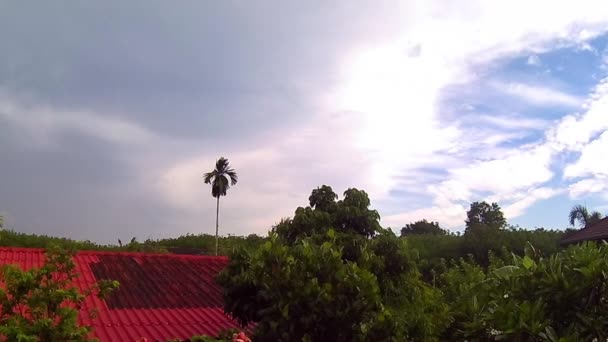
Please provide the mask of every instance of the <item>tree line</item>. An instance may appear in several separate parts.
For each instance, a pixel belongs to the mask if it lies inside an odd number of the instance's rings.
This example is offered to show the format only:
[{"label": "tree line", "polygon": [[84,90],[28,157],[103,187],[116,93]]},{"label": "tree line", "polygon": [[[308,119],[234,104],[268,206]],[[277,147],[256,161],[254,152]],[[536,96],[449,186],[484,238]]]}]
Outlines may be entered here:
[{"label": "tree line", "polygon": [[558,244],[563,232],[540,229],[530,231],[508,226],[497,203],[474,202],[467,213],[466,228],[463,234],[450,234],[436,223],[423,220],[406,225],[399,236],[380,226],[378,212],[370,208],[370,200],[365,191],[351,188],[345,191],[341,200],[328,185],[312,190],[308,206],[297,208],[292,218],[283,220],[272,229],[267,240],[256,249],[236,249],[218,280],[224,289],[224,309],[243,325],[255,323],[254,341],[432,341],[455,340],[496,341],[576,341],[608,338],[608,322],[608,248],[602,244],[589,243],[563,248]]}]

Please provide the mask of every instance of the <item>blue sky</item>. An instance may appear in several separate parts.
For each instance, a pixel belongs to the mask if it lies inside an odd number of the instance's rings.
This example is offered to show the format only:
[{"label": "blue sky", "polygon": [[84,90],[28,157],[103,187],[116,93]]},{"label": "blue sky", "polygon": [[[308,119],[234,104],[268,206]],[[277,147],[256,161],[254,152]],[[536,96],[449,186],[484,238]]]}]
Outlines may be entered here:
[{"label": "blue sky", "polygon": [[222,202],[220,231],[226,234],[264,233],[275,223],[305,203],[312,188],[328,183],[339,193],[353,186],[367,191],[385,226],[397,228],[417,219],[433,220],[452,230],[461,230],[469,203],[482,200],[499,202],[510,223],[526,227],[566,228],[568,208],[579,203],[608,214],[608,8],[595,1],[543,2],[512,1],[508,3],[465,1],[456,6],[437,1],[292,2],[264,1],[256,3],[183,1],[178,5],[161,1],[82,3],[65,5],[4,2],[0,4],[0,157],[0,209],[9,227],[23,231],[110,242],[135,236],[140,239],[214,232],[215,202],[201,178],[219,156],[227,157],[240,174],[240,182]]}]

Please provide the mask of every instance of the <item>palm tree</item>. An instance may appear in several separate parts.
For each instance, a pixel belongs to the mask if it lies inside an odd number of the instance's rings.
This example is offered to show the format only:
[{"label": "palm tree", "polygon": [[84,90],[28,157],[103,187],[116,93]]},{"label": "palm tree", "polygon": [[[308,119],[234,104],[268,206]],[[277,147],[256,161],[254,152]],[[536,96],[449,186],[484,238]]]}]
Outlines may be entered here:
[{"label": "palm tree", "polygon": [[215,254],[218,255],[218,243],[219,239],[218,235],[219,227],[219,202],[220,196],[225,196],[231,185],[233,186],[237,184],[238,178],[237,174],[234,169],[230,168],[228,160],[221,156],[216,162],[215,169],[212,171],[204,174],[204,180],[205,184],[212,184],[212,196],[217,199],[216,216],[216,243]]},{"label": "palm tree", "polygon": [[579,225],[585,228],[597,222],[603,218],[602,214],[596,211],[589,213],[586,207],[582,205],[575,205],[571,210],[569,214],[569,221],[572,226],[578,221]]}]

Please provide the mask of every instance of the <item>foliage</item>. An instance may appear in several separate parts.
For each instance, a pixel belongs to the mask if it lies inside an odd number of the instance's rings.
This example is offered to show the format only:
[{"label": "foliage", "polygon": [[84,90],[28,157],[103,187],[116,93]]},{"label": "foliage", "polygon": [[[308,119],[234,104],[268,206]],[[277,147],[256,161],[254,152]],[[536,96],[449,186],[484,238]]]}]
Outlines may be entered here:
[{"label": "foliage", "polygon": [[447,308],[440,301],[440,292],[422,282],[415,263],[415,255],[404,240],[397,238],[391,231],[382,229],[378,223],[379,214],[369,208],[370,202],[366,192],[355,189],[346,190],[344,200],[338,201],[330,187],[324,186],[311,193],[310,207],[297,209],[293,219],[284,220],[273,229],[268,240],[258,250],[250,251],[239,249],[231,257],[230,263],[217,279],[224,288],[225,309],[243,324],[256,322],[256,340],[264,341],[319,340],[346,341],[436,340],[440,331],[448,324]]},{"label": "foliage", "polygon": [[512,255],[508,260],[492,258],[490,265],[486,270],[470,261],[460,260],[442,276],[441,281],[445,299],[450,305],[454,321],[445,334],[451,338],[485,341],[503,340],[518,341],[590,341],[594,339],[605,340],[608,336],[608,304],[606,297],[608,278],[608,249],[606,245],[599,246],[593,243],[585,243],[548,256],[528,245],[523,256]]},{"label": "foliage", "polygon": [[582,205],[574,205],[569,214],[569,222],[571,226],[574,226],[577,221],[581,228],[585,228],[597,222],[603,218],[602,214],[596,211],[590,213],[586,207]]},{"label": "foliage", "polygon": [[413,223],[406,224],[406,226],[401,229],[401,236],[416,234],[434,234],[443,235],[447,234],[447,231],[443,229],[439,226],[438,222],[430,222],[425,219],[423,220],[417,221]]},{"label": "foliage", "polygon": [[[90,341],[89,334],[92,328],[78,325],[78,315],[87,296],[96,295],[102,297],[118,286],[118,282],[104,281],[82,291],[73,283],[77,275],[71,253],[63,252],[57,248],[47,253],[44,265],[40,268],[35,268],[25,271],[14,265],[4,265],[0,270],[0,281],[5,285],[0,291],[0,335],[10,341]],[[94,316],[93,310],[87,313]]]},{"label": "foliage", "polygon": [[313,190],[309,198],[310,207],[311,207],[320,211],[330,213],[335,211],[336,200],[338,199],[338,195],[334,193],[331,187],[326,185],[325,185]]},{"label": "foliage", "polygon": [[[179,252],[183,251],[193,254],[214,254],[215,237],[207,234],[188,234],[180,236],[176,238],[169,238],[156,240],[148,239],[143,242],[139,242],[134,238],[127,244],[121,246],[113,245],[102,245],[87,241],[80,241],[64,238],[52,237],[44,235],[30,234],[22,233],[9,230],[0,231],[0,246],[15,247],[44,248],[55,246],[70,250],[95,250],[118,251],[125,251],[149,253],[165,253],[174,251]],[[245,237],[241,236],[224,236],[219,238],[221,242],[219,251],[221,255],[227,255],[234,249],[238,247],[249,249],[257,248],[266,239],[255,234],[251,234]]]},{"label": "foliage", "polygon": [[436,275],[446,270],[444,261],[451,261],[471,257],[482,266],[487,266],[489,262],[489,254],[501,255],[505,253],[513,253],[523,256],[524,248],[528,242],[533,245],[546,256],[557,252],[562,249],[559,243],[565,232],[540,228],[533,230],[523,229],[519,227],[509,226],[504,229],[487,229],[483,227],[467,231],[464,235],[449,234],[445,235],[407,235],[405,238],[413,249],[417,250],[419,254],[418,266],[426,281],[432,282]]},{"label": "foliage", "polygon": [[212,188],[212,197],[218,198],[221,196],[226,196],[228,189],[232,186],[236,185],[238,181],[238,176],[234,169],[230,168],[228,159],[221,157],[216,161],[215,169],[210,172],[204,173],[204,184],[211,184]]},{"label": "foliage", "polygon": [[43,235],[21,233],[10,230],[2,230],[0,233],[0,245],[10,247],[43,248],[49,248],[53,246],[69,250],[121,250],[121,248],[117,246],[101,245],[88,241],[80,241],[64,238],[54,237]]},{"label": "foliage", "polygon": [[330,228],[335,229],[337,233],[353,234],[360,237],[372,237],[380,227],[379,220],[380,216],[376,210],[369,209],[370,201],[366,191],[351,188],[345,191],[343,200],[335,201],[338,197],[329,186],[324,186],[314,190],[309,198],[311,206],[297,208],[293,219],[284,219],[272,229],[285,243],[294,244],[299,240],[307,237],[326,234]]},{"label": "foliage", "polygon": [[506,220],[499,205],[496,203],[489,204],[484,201],[482,202],[474,202],[470,205],[470,209],[467,213],[467,219],[465,222],[467,230],[483,226],[496,229],[502,228],[506,225]]}]

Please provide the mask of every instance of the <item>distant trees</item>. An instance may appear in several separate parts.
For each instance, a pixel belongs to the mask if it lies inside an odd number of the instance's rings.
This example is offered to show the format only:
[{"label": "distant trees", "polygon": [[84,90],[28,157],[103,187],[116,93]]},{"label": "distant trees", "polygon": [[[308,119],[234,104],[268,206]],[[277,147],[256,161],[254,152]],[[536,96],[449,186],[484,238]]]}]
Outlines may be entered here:
[{"label": "distant trees", "polygon": [[238,177],[236,171],[230,167],[227,159],[221,156],[216,162],[215,168],[210,172],[204,174],[204,182],[207,184],[211,184],[212,188],[212,196],[217,199],[216,212],[216,246],[215,250],[217,256],[218,253],[219,235],[219,202],[220,196],[226,196],[228,189],[232,186],[236,185],[238,181]]},{"label": "distant trees", "polygon": [[443,235],[447,234],[447,231],[443,229],[439,226],[438,222],[430,222],[425,219],[412,223],[406,224],[401,230],[401,236],[405,236],[415,234],[428,234]]},{"label": "distant trees", "polygon": [[585,228],[597,222],[603,218],[603,216],[600,212],[594,211],[590,213],[586,207],[582,205],[574,205],[570,211],[569,216],[569,222],[573,227],[577,222],[581,228]]}]

